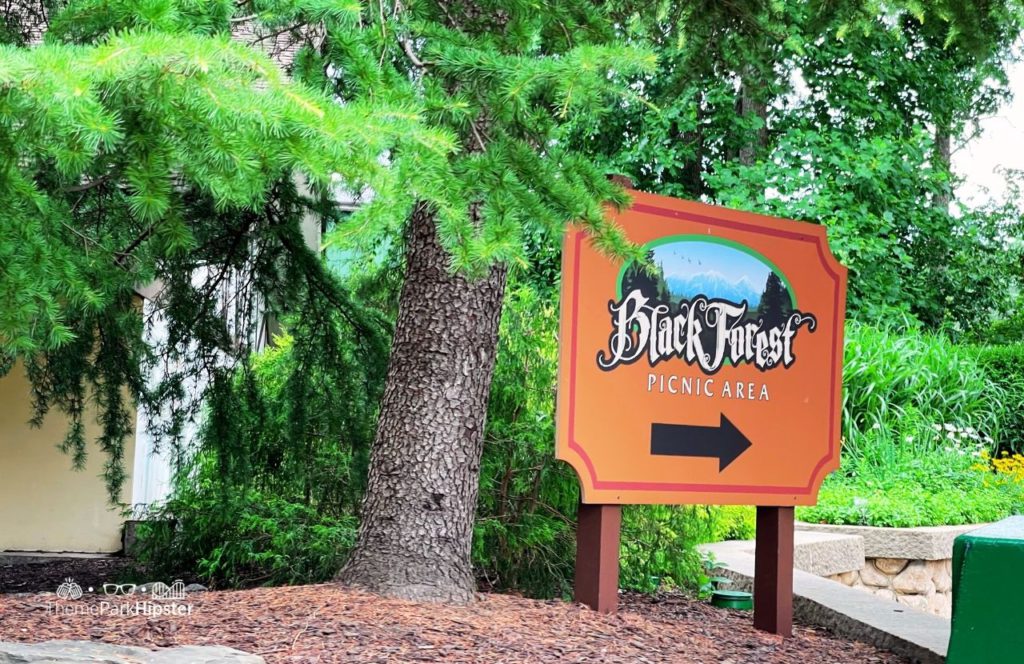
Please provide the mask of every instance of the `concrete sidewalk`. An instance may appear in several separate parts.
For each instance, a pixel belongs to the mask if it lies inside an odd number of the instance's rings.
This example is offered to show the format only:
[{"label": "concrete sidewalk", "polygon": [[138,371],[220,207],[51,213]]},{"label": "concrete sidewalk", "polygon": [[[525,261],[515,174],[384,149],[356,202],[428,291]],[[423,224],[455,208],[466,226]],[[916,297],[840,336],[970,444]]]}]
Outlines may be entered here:
[{"label": "concrete sidewalk", "polygon": [[[794,619],[799,622],[824,628],[837,635],[871,644],[911,658],[924,664],[943,663],[945,659],[950,633],[950,621],[936,616],[918,611],[827,579],[796,569],[794,573]],[[734,579],[733,589],[751,591],[754,571],[753,541],[729,541],[700,546],[722,565],[715,573]]]}]

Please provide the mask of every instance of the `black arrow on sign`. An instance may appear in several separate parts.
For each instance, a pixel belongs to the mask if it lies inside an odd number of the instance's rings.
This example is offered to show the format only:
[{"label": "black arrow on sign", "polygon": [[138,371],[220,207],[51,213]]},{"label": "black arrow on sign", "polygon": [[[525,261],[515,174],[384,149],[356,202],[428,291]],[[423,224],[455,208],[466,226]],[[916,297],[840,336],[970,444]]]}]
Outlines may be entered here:
[{"label": "black arrow on sign", "polygon": [[726,416],[722,413],[719,427],[673,424],[651,423],[651,455],[684,456],[718,458],[720,473],[750,447],[751,443]]}]

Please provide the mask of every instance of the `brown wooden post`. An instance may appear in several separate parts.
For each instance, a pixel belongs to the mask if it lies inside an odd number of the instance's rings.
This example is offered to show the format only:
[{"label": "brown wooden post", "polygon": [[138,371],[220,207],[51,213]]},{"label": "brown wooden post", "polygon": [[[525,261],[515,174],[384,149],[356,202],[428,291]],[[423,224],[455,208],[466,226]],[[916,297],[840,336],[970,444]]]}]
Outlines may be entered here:
[{"label": "brown wooden post", "polygon": [[580,503],[578,515],[574,594],[575,601],[585,604],[597,611],[604,613],[614,613],[617,608],[619,568],[619,555],[621,516],[621,505]]},{"label": "brown wooden post", "polygon": [[793,609],[794,518],[794,507],[770,507],[758,506],[756,514],[756,530],[754,596],[754,626],[758,629],[786,637],[792,635]]}]

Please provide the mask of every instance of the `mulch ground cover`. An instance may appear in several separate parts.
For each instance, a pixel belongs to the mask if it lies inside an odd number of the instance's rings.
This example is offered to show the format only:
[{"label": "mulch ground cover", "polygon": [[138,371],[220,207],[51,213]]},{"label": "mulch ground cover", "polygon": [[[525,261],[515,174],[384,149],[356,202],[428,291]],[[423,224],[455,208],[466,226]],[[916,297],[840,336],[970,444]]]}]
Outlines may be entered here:
[{"label": "mulch ground cover", "polygon": [[[619,614],[603,615],[564,601],[536,601],[508,595],[483,594],[470,606],[455,607],[390,600],[331,584],[306,586],[192,593],[179,603],[191,607],[189,615],[111,615],[116,608],[136,601],[87,593],[79,600],[59,600],[53,592],[0,594],[0,640],[33,642],[54,639],[81,639],[154,647],[190,644],[225,645],[262,655],[268,663],[303,662],[648,662],[746,664],[903,663],[907,660],[865,645],[838,639],[813,629],[797,627],[793,639],[782,639],[753,630],[750,612],[721,610],[680,595],[623,595]],[[63,579],[59,576],[48,581],[48,589]]]},{"label": "mulch ground cover", "polygon": [[103,583],[114,582],[123,582],[133,575],[136,567],[130,559],[117,557],[109,558],[62,558],[44,562],[0,564],[0,594],[9,593],[27,593],[54,592],[66,578],[72,578],[83,587],[101,587]]}]

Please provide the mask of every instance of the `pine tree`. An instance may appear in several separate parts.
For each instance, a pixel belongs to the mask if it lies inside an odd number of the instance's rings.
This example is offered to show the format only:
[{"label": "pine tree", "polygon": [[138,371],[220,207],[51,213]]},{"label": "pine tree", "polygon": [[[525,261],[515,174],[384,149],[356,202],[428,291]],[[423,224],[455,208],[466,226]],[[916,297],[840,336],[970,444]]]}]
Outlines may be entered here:
[{"label": "pine tree", "polygon": [[[83,418],[90,401],[97,406],[102,430],[98,443],[107,456],[105,478],[112,501],[124,480],[124,441],[133,431],[131,400],[158,409],[182,396],[183,374],[170,375],[156,390],[147,389],[143,372],[154,359],[142,339],[143,323],[134,289],[157,280],[165,286],[160,302],[170,322],[172,352],[189,356],[188,370],[206,370],[218,363],[217,354],[236,351],[217,308],[215,292],[231,271],[245,267],[252,280],[275,303],[286,303],[305,293],[333,294],[332,306],[356,320],[359,308],[337,291],[301,241],[298,223],[307,209],[329,214],[331,189],[340,182],[355,188],[370,187],[377,193],[374,205],[352,223],[383,214],[405,215],[411,191],[435,201],[406,159],[418,165],[444,160],[455,146],[452,133],[423,127],[423,104],[382,94],[375,100],[341,106],[322,90],[290,81],[267,56],[230,39],[232,3],[160,3],[144,12],[140,2],[71,2],[54,16],[44,43],[27,47],[26,38],[39,33],[29,24],[5,32],[11,43],[0,47],[0,201],[5,209],[0,225],[0,373],[7,373],[19,359],[32,382],[36,424],[54,407],[72,420],[62,447],[80,467],[86,457]],[[322,20],[349,20],[352,9],[320,7]],[[206,284],[196,285],[191,277],[201,266],[213,275]],[[167,433],[180,433],[182,413],[176,413]],[[312,195],[299,195],[295,178],[307,181]]]},{"label": "pine tree", "polygon": [[661,265],[654,263],[654,256],[652,251],[647,251],[644,262],[631,262],[623,275],[622,284],[622,294],[626,295],[634,290],[638,290],[649,300],[653,303],[669,303],[670,297]]},{"label": "pine tree", "polygon": [[[504,288],[509,267],[526,266],[526,239],[557,243],[566,223],[580,223],[600,249],[626,259],[636,257],[620,231],[605,218],[605,204],[623,205],[627,197],[592,162],[565,148],[564,137],[574,121],[598,116],[617,99],[636,96],[629,77],[652,69],[653,57],[617,40],[600,3],[500,1],[370,2],[365,5],[308,0],[196,3],[189,0],[73,0],[52,17],[45,45],[5,47],[0,53],[0,130],[5,137],[0,195],[9,213],[0,226],[0,345],[8,368],[13,357],[24,360],[35,390],[38,418],[55,405],[73,418],[65,447],[81,463],[85,448],[81,422],[90,394],[98,393],[111,496],[124,478],[123,441],[132,428],[124,387],[134,400],[158,408],[181,397],[184,375],[172,376],[155,390],[146,390],[143,368],[153,359],[141,339],[142,320],[133,298],[135,285],[160,280],[173,353],[188,360],[193,371],[209,371],[233,347],[212,293],[233,270],[242,270],[276,308],[318,297],[358,325],[360,307],[331,281],[299,239],[298,220],[308,210],[335,219],[334,244],[353,255],[405,237],[407,271],[370,469],[358,543],[342,579],[404,597],[467,600],[475,588],[469,557],[485,414]],[[294,36],[293,84],[264,55],[230,40],[233,25],[254,23],[262,41]],[[330,203],[337,185],[373,194],[357,213],[343,220]],[[196,287],[191,278],[198,266],[214,270],[210,285]],[[293,182],[297,173],[309,182],[313,196],[301,195]],[[166,430],[172,438],[182,430],[177,412]]]},{"label": "pine tree", "polygon": [[792,306],[788,289],[773,270],[768,276],[757,310],[758,317],[763,321],[766,328],[775,327],[783,324],[792,310]]},{"label": "pine tree", "polygon": [[[462,149],[448,160],[450,168],[437,171],[436,188],[452,205],[445,207],[418,200],[405,226],[406,271],[356,547],[338,578],[376,591],[413,599],[468,601],[476,589],[470,554],[485,418],[506,279],[510,267],[526,264],[525,238],[538,235],[557,243],[567,223],[581,223],[599,248],[626,258],[634,254],[619,230],[605,219],[603,203],[624,203],[623,192],[588,160],[565,148],[563,138],[574,121],[599,115],[615,97],[634,96],[627,75],[649,71],[654,61],[643,51],[619,43],[600,3],[560,1],[537,4],[520,0],[465,1],[445,0],[371,3],[357,29],[329,31],[322,57],[339,71],[358,75],[340,79],[335,92],[351,102],[366,99],[382,88],[403,91],[426,105],[432,125],[455,132]],[[374,244],[397,230],[397,225],[339,237],[355,248]]]}]

